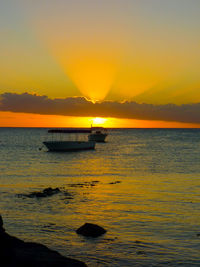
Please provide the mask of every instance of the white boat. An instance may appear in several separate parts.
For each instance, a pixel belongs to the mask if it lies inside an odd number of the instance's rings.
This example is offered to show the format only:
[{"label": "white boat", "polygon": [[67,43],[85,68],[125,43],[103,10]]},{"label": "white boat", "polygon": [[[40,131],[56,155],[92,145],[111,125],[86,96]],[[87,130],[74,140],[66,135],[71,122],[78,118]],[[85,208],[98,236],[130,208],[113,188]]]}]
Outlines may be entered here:
[{"label": "white boat", "polygon": [[106,132],[105,128],[101,127],[91,127],[91,132],[88,136],[88,141],[103,142],[105,142],[105,140],[108,134]]},{"label": "white boat", "polygon": [[[88,133],[91,131],[89,130],[72,129],[74,130],[68,129],[54,129],[47,131],[50,133],[59,134],[59,140],[57,140],[57,138],[54,140],[44,141],[43,143],[47,148],[50,151],[61,152],[74,151],[85,150],[94,149],[95,147],[95,141],[79,140],[78,139],[79,134]],[[60,134],[64,134],[62,133],[75,134],[76,134],[75,140],[61,140],[61,138]]]}]

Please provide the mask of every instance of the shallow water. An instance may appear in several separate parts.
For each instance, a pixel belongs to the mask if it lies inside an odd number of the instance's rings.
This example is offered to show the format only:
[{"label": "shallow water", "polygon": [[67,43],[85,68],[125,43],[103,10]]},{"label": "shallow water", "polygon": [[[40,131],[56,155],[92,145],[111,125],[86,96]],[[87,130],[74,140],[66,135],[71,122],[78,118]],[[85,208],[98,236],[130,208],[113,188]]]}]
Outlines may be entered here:
[{"label": "shallow water", "polygon": [[[110,130],[107,142],[102,144],[96,144],[96,149],[92,151],[61,153],[51,153],[39,148],[46,137],[46,129],[14,128],[0,128],[0,208],[7,232],[27,241],[34,241],[42,243],[53,249],[57,250],[64,255],[82,260],[91,266],[200,266],[200,258],[199,254],[200,244],[200,222],[199,218],[200,210],[200,130],[196,129],[132,129]],[[104,227],[107,231],[105,235],[97,239],[85,238],[76,234],[75,230],[86,222],[96,223]],[[63,193],[40,199],[22,197],[17,194],[27,194],[33,191],[40,191],[48,187],[60,187]],[[63,194],[67,191],[71,195]]]}]

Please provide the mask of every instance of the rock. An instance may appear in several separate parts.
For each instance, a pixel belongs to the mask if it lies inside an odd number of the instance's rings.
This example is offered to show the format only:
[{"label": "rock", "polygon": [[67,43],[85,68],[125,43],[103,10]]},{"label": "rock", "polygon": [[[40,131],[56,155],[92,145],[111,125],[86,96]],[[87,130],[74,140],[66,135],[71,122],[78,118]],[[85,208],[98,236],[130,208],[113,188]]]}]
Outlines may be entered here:
[{"label": "rock", "polygon": [[49,188],[45,188],[43,191],[39,192],[32,192],[29,194],[20,194],[17,196],[22,197],[20,196],[24,197],[35,198],[33,197],[39,198],[51,196],[58,193],[62,193],[61,192],[59,188],[54,188],[54,189],[50,187]]},{"label": "rock", "polygon": [[45,189],[44,188],[43,192],[45,195],[50,196],[54,194],[59,193],[61,192],[59,188],[56,188],[54,189],[50,187]]},{"label": "rock", "polygon": [[57,252],[48,248],[42,244],[30,242],[25,242],[17,238],[6,233],[3,228],[3,220],[0,214],[0,267],[20,267],[24,266],[35,267],[86,267],[86,264],[80,261],[63,256]]},{"label": "rock", "polygon": [[93,237],[97,237],[107,232],[106,231],[104,228],[103,228],[95,224],[89,223],[85,223],[85,224],[81,226],[81,227],[76,230],[76,233],[79,234],[84,235],[82,236]]},{"label": "rock", "polygon": [[110,184],[114,184],[121,183],[121,181],[117,181],[113,182],[108,183]]},{"label": "rock", "polygon": [[70,187],[87,187],[85,188],[96,186],[98,182],[99,184],[99,181],[94,180],[96,181],[86,182],[73,184],[69,184]]},{"label": "rock", "polygon": [[0,214],[0,234],[5,232],[5,229],[3,227],[3,220]]}]

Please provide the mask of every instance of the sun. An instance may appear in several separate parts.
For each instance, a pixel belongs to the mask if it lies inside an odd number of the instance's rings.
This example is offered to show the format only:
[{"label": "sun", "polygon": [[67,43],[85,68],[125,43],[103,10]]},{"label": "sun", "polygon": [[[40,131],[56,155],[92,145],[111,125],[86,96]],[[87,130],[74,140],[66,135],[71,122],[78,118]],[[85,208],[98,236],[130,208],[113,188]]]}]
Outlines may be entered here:
[{"label": "sun", "polygon": [[92,119],[92,126],[102,126],[106,123],[107,119],[99,117],[96,117]]}]

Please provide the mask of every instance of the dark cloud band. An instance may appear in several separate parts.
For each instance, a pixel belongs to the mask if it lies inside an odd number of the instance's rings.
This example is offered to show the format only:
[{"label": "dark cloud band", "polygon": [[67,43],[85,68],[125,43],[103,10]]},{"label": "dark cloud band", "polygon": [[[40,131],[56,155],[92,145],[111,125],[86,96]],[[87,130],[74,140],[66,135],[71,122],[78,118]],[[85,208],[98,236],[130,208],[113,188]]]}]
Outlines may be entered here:
[{"label": "dark cloud band", "polygon": [[71,97],[63,99],[59,98],[51,99],[46,96],[41,96],[34,94],[25,93],[21,94],[11,93],[5,93],[0,95],[0,110],[5,111],[29,113],[41,114],[73,116],[104,117],[124,118],[147,120],[152,120],[173,121],[191,123],[200,123],[200,103],[194,104],[175,105],[175,104],[160,105],[146,104],[139,104],[135,102],[124,102],[122,103],[110,101],[106,101],[94,104],[83,97]]}]

